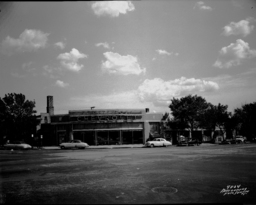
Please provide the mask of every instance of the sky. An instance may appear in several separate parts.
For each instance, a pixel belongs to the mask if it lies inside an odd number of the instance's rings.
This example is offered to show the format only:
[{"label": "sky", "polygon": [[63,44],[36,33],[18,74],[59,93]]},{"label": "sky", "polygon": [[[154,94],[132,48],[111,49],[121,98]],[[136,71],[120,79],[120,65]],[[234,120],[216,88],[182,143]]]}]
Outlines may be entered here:
[{"label": "sky", "polygon": [[250,0],[211,0],[205,1],[184,0],[156,1],[82,1],[70,2],[66,1],[54,2],[0,2],[0,98],[9,93],[23,93],[28,100],[35,100],[37,114],[46,112],[46,96],[53,96],[54,114],[67,114],[69,110],[99,109],[142,109],[149,108],[151,112],[170,112],[171,99],[184,97],[188,95],[198,95],[215,105],[219,103],[226,105],[231,112],[245,104],[256,102],[256,1]]}]

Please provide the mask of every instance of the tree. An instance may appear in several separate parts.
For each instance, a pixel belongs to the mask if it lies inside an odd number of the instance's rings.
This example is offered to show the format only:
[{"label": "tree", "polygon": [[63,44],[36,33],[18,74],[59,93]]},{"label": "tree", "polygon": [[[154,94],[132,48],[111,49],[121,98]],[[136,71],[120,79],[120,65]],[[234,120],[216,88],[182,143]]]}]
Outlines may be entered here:
[{"label": "tree", "polygon": [[173,117],[173,122],[176,126],[184,128],[188,128],[191,132],[192,135],[194,128],[198,128],[200,119],[203,115],[205,111],[208,107],[209,105],[204,98],[201,97],[196,95],[192,96],[193,95],[189,95],[179,99],[173,98],[169,107],[171,109]]},{"label": "tree", "polygon": [[184,119],[183,120],[181,119],[176,118],[172,118],[167,122],[167,126],[172,129],[175,130],[183,130],[187,128],[189,128],[187,123],[186,123]]},{"label": "tree", "polygon": [[25,139],[29,136],[33,129],[35,129],[38,122],[35,115],[33,115],[37,112],[34,110],[35,106],[35,101],[31,101],[27,100],[26,99],[25,95],[21,94],[12,93],[8,93],[4,98],[0,98],[0,121],[2,133],[1,132],[2,137],[7,136],[9,140],[20,140]]},{"label": "tree", "polygon": [[242,108],[239,108],[235,109],[233,117],[234,117],[236,122],[237,128],[239,130],[240,134],[245,136],[249,139],[251,139],[256,136],[256,127],[255,129],[256,121],[256,102],[252,103],[251,103],[243,105]]},{"label": "tree", "polygon": [[166,129],[169,121],[169,113],[165,113],[162,118],[160,124],[160,130],[163,131]]},{"label": "tree", "polygon": [[226,133],[227,128],[231,127],[229,126],[230,124],[229,119],[231,115],[232,114],[227,111],[228,107],[228,105],[221,105],[220,102],[217,106],[210,104],[209,102],[208,107],[205,111],[200,120],[200,127],[208,129],[212,131],[212,133],[214,132],[217,127],[223,134]]}]

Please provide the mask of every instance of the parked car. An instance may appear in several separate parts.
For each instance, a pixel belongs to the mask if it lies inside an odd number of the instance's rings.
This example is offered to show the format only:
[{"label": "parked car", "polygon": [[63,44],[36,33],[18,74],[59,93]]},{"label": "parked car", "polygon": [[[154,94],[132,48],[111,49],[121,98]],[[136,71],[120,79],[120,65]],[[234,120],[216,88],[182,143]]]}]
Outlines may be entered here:
[{"label": "parked car", "polygon": [[178,141],[177,146],[189,146],[200,145],[202,142],[197,139],[189,139],[185,138],[183,139]]},{"label": "parked car", "polygon": [[233,140],[229,139],[226,139],[222,141],[218,144],[233,144]]},{"label": "parked car", "polygon": [[80,140],[70,140],[72,141],[62,143],[59,145],[61,149],[73,148],[84,149],[87,147],[89,147],[89,145],[87,143],[83,142]]},{"label": "parked car", "polygon": [[184,145],[188,145],[188,141],[186,137],[182,135],[181,134],[178,138],[178,144],[176,145],[180,146]]},{"label": "parked car", "polygon": [[30,146],[30,145],[20,141],[13,141],[13,142],[5,144],[4,147],[6,149],[23,149],[25,150],[33,148]]},{"label": "parked car", "polygon": [[245,143],[246,139],[245,137],[241,136],[236,136],[235,141],[237,143]]},{"label": "parked car", "polygon": [[200,145],[202,142],[197,139],[191,139],[188,141],[188,145]]},{"label": "parked car", "polygon": [[167,139],[161,138],[156,138],[150,141],[147,141],[145,145],[147,147],[154,147],[161,146],[166,147],[172,145],[172,144],[171,142],[166,140]]}]

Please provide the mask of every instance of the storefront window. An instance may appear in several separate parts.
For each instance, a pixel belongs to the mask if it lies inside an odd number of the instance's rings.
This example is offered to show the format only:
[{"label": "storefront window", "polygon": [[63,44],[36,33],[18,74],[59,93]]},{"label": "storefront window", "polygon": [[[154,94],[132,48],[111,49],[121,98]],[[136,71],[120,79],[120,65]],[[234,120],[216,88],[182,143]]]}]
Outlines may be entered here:
[{"label": "storefront window", "polygon": [[142,131],[133,131],[133,144],[143,144],[143,135]]},{"label": "storefront window", "polygon": [[96,131],[97,140],[97,144],[100,145],[107,145],[109,144],[109,140],[108,133],[107,131],[98,131],[97,133]]},{"label": "storefront window", "polygon": [[120,131],[109,131],[109,144],[112,145],[116,145],[121,144],[120,137]]},{"label": "storefront window", "polygon": [[132,137],[132,131],[123,131],[122,134],[122,142],[123,140],[122,144],[133,144]]}]

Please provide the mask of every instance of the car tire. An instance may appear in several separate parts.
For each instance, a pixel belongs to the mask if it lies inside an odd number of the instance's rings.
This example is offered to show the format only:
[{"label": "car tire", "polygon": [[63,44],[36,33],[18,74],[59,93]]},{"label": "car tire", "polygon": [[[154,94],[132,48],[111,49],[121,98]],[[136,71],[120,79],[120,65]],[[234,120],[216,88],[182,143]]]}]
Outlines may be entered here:
[{"label": "car tire", "polygon": [[150,144],[152,145],[149,147],[154,148],[154,144]]},{"label": "car tire", "polygon": [[59,147],[62,149],[65,149],[65,147],[63,146]]},{"label": "car tire", "polygon": [[163,147],[167,147],[167,145],[163,144]]}]

